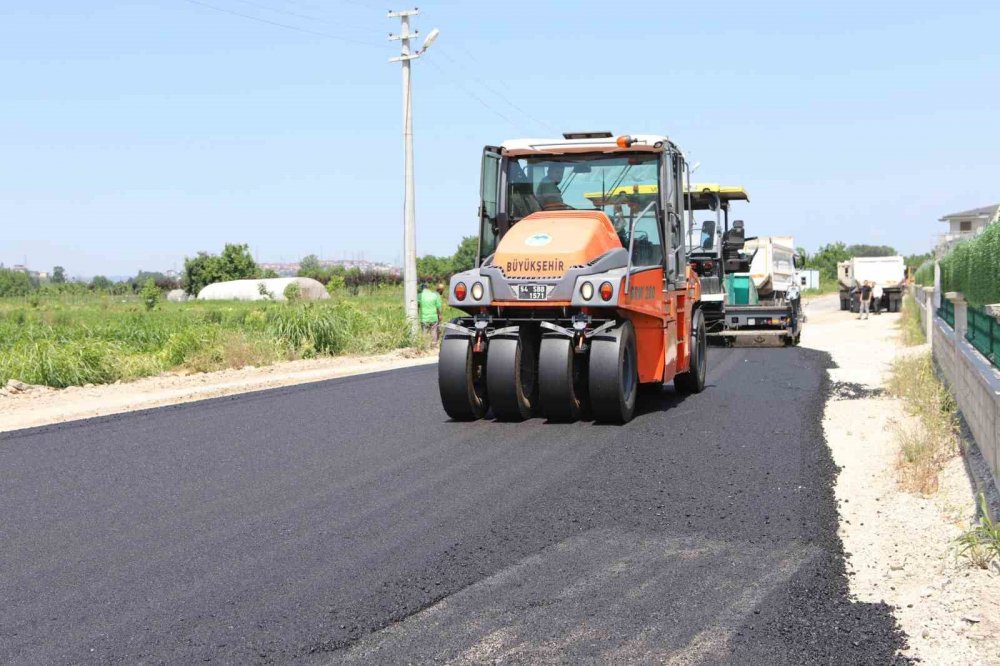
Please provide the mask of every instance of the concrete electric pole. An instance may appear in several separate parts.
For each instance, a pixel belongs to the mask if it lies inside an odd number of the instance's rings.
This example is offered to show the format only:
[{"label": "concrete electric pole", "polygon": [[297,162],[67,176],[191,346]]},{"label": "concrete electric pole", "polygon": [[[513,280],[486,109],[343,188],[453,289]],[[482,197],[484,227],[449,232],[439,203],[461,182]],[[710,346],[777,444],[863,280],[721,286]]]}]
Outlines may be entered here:
[{"label": "concrete electric pole", "polygon": [[411,53],[410,40],[419,36],[419,32],[410,32],[410,17],[419,14],[418,9],[395,11],[388,12],[388,18],[398,18],[402,21],[400,35],[389,34],[389,40],[402,42],[400,56],[391,58],[389,62],[402,62],[403,102],[404,174],[404,246],[403,269],[404,299],[405,315],[410,322],[415,334],[419,329],[417,301],[417,281],[415,225],[414,180],[413,160],[410,62],[419,57],[428,49],[438,35],[438,29],[431,30],[419,51]]}]

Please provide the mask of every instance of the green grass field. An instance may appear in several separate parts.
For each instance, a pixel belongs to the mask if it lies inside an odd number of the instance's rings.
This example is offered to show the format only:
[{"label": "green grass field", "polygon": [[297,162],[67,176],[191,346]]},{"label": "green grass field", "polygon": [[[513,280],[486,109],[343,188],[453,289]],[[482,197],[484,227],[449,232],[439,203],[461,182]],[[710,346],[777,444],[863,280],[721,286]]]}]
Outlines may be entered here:
[{"label": "green grass field", "polygon": [[138,299],[99,295],[0,299],[0,384],[12,378],[29,383],[57,387],[125,381],[177,369],[199,372],[320,356],[380,353],[400,348],[426,345],[428,341],[413,338],[403,316],[401,287],[385,287],[366,293],[310,303],[260,302],[213,302],[163,303],[148,312]]}]

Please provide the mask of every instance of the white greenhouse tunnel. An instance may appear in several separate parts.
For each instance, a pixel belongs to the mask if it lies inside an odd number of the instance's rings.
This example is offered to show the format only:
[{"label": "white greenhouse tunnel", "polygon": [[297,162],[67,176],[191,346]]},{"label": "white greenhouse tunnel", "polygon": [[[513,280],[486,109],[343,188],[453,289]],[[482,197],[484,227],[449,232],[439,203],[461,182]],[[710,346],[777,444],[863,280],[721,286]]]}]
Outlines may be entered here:
[{"label": "white greenhouse tunnel", "polygon": [[203,288],[196,297],[200,300],[229,300],[252,301],[265,300],[286,301],[285,290],[291,284],[297,284],[299,288],[299,297],[303,300],[324,300],[330,297],[323,284],[313,278],[297,277],[286,278],[248,279],[214,283]]}]

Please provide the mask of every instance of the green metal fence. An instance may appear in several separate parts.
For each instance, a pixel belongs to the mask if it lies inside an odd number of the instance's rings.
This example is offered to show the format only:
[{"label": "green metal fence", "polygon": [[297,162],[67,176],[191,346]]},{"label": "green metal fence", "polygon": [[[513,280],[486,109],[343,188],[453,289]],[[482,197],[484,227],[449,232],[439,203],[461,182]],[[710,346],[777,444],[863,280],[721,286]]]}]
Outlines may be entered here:
[{"label": "green metal fence", "polygon": [[1000,322],[994,317],[986,313],[984,309],[970,306],[968,310],[966,339],[996,367],[1000,368]]},{"label": "green metal fence", "polygon": [[949,299],[942,299],[941,305],[937,311],[937,315],[947,323],[954,330],[954,305]]}]

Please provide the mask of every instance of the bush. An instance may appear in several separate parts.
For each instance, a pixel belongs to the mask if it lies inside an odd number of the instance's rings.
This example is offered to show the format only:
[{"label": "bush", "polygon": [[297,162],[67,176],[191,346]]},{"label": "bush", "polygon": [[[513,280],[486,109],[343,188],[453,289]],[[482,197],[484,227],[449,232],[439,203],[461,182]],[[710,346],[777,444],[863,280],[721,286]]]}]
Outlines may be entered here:
[{"label": "bush", "polygon": [[357,268],[352,268],[345,273],[344,278],[344,284],[351,295],[357,296],[360,292],[362,288],[371,289],[377,289],[383,286],[402,284],[401,276],[395,274],[389,273],[370,271],[362,271]]},{"label": "bush", "polygon": [[152,279],[148,279],[145,283],[140,293],[140,297],[147,311],[154,310],[162,299],[162,293],[155,283]]},{"label": "bush", "polygon": [[919,307],[914,298],[907,293],[904,297],[902,305],[902,316],[899,322],[901,330],[903,344],[909,347],[922,344],[926,341],[924,329],[920,317]]},{"label": "bush", "polygon": [[299,300],[301,296],[301,290],[298,283],[292,282],[285,287],[283,294],[286,300],[290,302],[294,302]]},{"label": "bush", "polygon": [[989,568],[991,562],[1000,558],[1000,520],[991,516],[990,510],[984,494],[979,493],[979,524],[961,535],[957,540],[959,556],[967,558],[973,566],[984,569]]},{"label": "bush", "polygon": [[221,255],[213,255],[200,251],[197,256],[192,258],[185,258],[182,286],[187,292],[195,296],[206,286],[215,282],[266,277],[256,264],[246,244],[226,244]]},{"label": "bush", "polygon": [[331,274],[325,286],[327,291],[332,298],[337,292],[342,291],[345,285],[344,277],[341,275]]},{"label": "bush", "polygon": [[106,276],[98,275],[92,278],[89,286],[91,290],[100,291],[110,291],[114,285]]},{"label": "bush", "polygon": [[994,224],[986,228],[985,232],[974,239],[960,243],[939,262],[941,270],[941,284],[943,291],[961,292],[971,305],[981,305],[1000,302],[1000,224]]},{"label": "bush", "polygon": [[32,285],[28,275],[22,271],[16,271],[4,268],[0,268],[0,297],[25,297],[32,289]]},{"label": "bush", "polygon": [[933,286],[934,280],[934,260],[927,260],[914,272],[914,282],[919,285],[929,287]]},{"label": "bush", "polygon": [[896,435],[899,446],[898,466],[900,484],[908,490],[926,495],[932,494],[938,490],[938,474],[944,463],[958,452],[957,427],[957,407],[951,394],[936,376],[930,352],[920,355],[900,357],[893,362],[887,388],[892,395],[903,400],[906,412],[915,418],[913,424],[896,427]]}]

